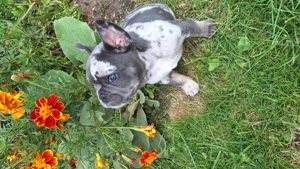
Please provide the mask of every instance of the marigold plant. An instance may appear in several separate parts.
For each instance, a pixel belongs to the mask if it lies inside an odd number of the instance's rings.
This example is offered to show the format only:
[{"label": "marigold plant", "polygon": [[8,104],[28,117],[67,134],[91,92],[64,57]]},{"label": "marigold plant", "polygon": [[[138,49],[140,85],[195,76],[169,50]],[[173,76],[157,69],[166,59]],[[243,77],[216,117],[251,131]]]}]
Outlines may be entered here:
[{"label": "marigold plant", "polygon": [[11,114],[14,119],[17,119],[23,116],[25,112],[25,109],[22,107],[21,107],[25,101],[25,99],[21,100],[19,100],[22,95],[24,94],[24,92],[20,92],[18,93],[15,91],[11,92],[11,93],[0,91],[0,112],[2,112],[4,114]]},{"label": "marigold plant", "polygon": [[64,104],[63,102],[59,102],[59,97],[53,94],[46,99],[45,97],[41,97],[39,100],[35,101],[35,105],[36,105],[32,112],[30,114],[30,120],[34,120],[35,124],[39,127],[45,126],[47,128],[54,128],[56,127],[63,131],[64,127],[64,126],[59,122],[68,120],[70,116],[69,114],[63,114],[62,111],[64,108]]}]

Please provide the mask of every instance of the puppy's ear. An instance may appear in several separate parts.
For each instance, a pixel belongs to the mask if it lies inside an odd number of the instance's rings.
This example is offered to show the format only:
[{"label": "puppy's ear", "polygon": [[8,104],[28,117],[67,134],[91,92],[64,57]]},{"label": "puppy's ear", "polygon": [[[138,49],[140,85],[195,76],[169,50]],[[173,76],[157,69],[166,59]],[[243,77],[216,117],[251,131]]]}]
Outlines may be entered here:
[{"label": "puppy's ear", "polygon": [[88,53],[89,54],[91,54],[95,47],[90,46],[86,46],[82,44],[78,43],[74,43],[74,45],[75,47]]},{"label": "puppy's ear", "polygon": [[104,44],[104,47],[108,50],[115,51],[113,52],[119,53],[124,52],[128,50],[132,42],[132,40],[128,33],[120,27],[118,25],[102,20],[96,20],[95,22],[95,26],[98,33]]}]

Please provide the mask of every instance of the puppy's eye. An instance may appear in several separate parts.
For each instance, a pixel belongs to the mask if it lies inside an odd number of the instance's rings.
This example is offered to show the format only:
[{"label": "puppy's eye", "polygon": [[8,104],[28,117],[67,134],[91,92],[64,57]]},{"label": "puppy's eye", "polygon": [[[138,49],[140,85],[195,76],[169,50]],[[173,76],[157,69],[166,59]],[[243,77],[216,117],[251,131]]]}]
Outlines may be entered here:
[{"label": "puppy's eye", "polygon": [[118,75],[116,74],[112,74],[107,77],[109,82],[111,82],[109,83],[113,82],[118,79]]}]

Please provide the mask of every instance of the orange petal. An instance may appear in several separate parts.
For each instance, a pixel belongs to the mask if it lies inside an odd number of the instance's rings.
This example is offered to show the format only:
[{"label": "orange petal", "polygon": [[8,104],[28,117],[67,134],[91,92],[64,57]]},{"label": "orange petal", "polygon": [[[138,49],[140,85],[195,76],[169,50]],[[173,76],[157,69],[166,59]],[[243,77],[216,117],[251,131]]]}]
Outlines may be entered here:
[{"label": "orange petal", "polygon": [[30,114],[31,115],[29,115],[31,120],[33,120],[37,118],[38,116],[37,117],[34,109]]},{"label": "orange petal", "polygon": [[48,116],[50,117],[46,118],[45,123],[46,128],[54,128],[56,125],[56,121],[52,116]]},{"label": "orange petal", "polygon": [[39,100],[35,101],[35,105],[39,108],[40,108],[47,103],[47,99],[45,97],[41,97]]},{"label": "orange petal", "polygon": [[63,114],[63,115],[60,120],[62,121],[66,121],[70,118],[70,114]]},{"label": "orange petal", "polygon": [[62,102],[58,102],[52,107],[55,109],[57,109],[61,111],[64,109],[64,103]]},{"label": "orange petal", "polygon": [[53,106],[58,102],[59,98],[59,97],[53,94],[49,96],[48,99],[48,105],[52,105]]},{"label": "orange petal", "polygon": [[56,156],[64,159],[65,157],[66,156],[62,153],[58,152],[56,152]]},{"label": "orange petal", "polygon": [[25,109],[21,107],[16,109],[14,110],[16,111],[12,112],[12,117],[15,119],[17,119],[23,116],[25,112]]},{"label": "orange petal", "polygon": [[54,156],[51,160],[47,161],[47,164],[50,164],[52,167],[57,165],[58,163],[58,159],[55,157]]},{"label": "orange petal", "polygon": [[52,115],[52,116],[55,120],[59,120],[61,117],[61,112],[59,110],[55,109],[53,109],[52,111],[51,109]]},{"label": "orange petal", "polygon": [[52,150],[45,150],[42,155],[42,158],[44,158],[46,163],[52,159],[53,158],[53,154]]},{"label": "orange petal", "polygon": [[64,126],[60,123],[59,122],[58,120],[56,124],[56,125],[59,130],[64,130]]},{"label": "orange petal", "polygon": [[45,125],[45,119],[39,116],[40,117],[38,117],[34,120],[37,126],[40,127]]},{"label": "orange petal", "polygon": [[147,151],[145,151],[142,155],[143,158],[148,158],[150,155],[151,154]]}]

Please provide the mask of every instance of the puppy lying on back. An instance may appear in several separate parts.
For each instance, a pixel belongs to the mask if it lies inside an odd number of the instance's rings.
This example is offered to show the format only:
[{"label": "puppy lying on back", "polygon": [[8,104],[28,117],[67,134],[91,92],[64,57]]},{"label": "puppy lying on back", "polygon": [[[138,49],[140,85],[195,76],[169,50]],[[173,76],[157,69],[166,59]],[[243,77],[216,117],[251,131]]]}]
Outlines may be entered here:
[{"label": "puppy lying on back", "polygon": [[180,74],[173,71],[181,57],[182,53],[182,45],[184,40],[189,37],[201,37],[210,38],[215,32],[215,25],[211,19],[200,21],[177,21],[171,9],[164,5],[160,4],[148,4],[140,7],[132,11],[125,19],[123,28],[103,20],[96,20],[95,25],[97,31],[102,41],[100,44],[95,47],[85,46],[81,44],[75,44],[76,47],[89,53],[90,55],[87,62],[86,75],[89,82],[93,84],[101,104],[107,108],[119,108],[127,104],[139,88],[145,84],[156,84],[154,83],[168,84],[181,87],[187,95],[193,96],[199,92],[199,86],[195,81],[188,77]]}]

